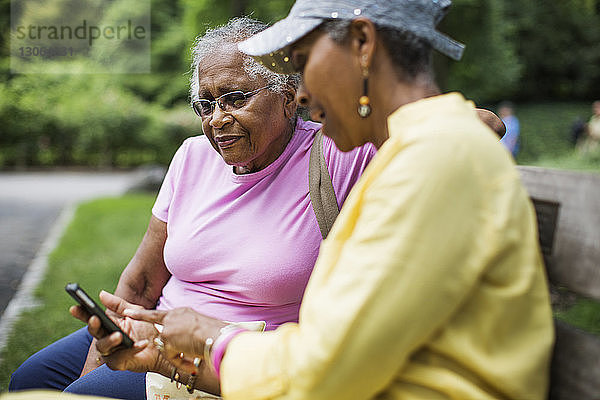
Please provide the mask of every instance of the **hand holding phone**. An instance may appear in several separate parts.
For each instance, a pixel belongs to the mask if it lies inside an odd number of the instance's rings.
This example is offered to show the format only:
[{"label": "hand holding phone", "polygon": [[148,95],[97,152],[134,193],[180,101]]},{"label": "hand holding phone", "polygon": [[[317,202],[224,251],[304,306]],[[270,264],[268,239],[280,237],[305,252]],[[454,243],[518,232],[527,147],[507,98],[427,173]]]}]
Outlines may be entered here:
[{"label": "hand holding phone", "polygon": [[120,332],[123,339],[121,345],[116,348],[132,348],[134,341],[126,334],[108,317],[103,309],[76,283],[70,283],[66,285],[65,289],[79,304],[83,308],[91,315],[95,315],[100,319],[102,327],[108,336],[114,332]]}]

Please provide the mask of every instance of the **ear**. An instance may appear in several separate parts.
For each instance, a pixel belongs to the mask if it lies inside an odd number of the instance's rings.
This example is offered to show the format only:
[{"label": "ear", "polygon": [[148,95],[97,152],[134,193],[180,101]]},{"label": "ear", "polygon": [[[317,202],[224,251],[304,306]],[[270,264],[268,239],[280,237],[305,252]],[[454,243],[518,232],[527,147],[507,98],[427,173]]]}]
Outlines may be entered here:
[{"label": "ear", "polygon": [[296,91],[293,87],[288,85],[284,90],[282,94],[284,101],[283,107],[284,105],[284,113],[287,119],[292,118],[295,114],[298,106],[296,99]]},{"label": "ear", "polygon": [[376,47],[377,35],[375,24],[371,20],[364,18],[358,18],[351,21],[349,34],[352,53],[357,56],[361,67],[369,68],[371,64]]}]

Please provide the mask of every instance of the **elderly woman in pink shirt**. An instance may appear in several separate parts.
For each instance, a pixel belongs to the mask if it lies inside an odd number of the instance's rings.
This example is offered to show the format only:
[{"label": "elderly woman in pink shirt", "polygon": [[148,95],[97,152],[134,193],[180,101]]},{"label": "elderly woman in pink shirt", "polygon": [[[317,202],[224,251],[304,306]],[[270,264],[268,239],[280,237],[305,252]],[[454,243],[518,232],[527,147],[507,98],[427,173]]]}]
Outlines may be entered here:
[{"label": "elderly woman in pink shirt", "polygon": [[[121,275],[115,294],[128,301],[146,308],[169,309],[188,307],[218,319],[236,322],[261,320],[269,331],[286,322],[297,321],[301,299],[316,259],[322,235],[310,201],[308,177],[310,150],[320,125],[297,118],[296,91],[300,78],[273,73],[238,51],[237,43],[266,28],[264,24],[243,17],[207,33],[196,41],[193,51],[191,90],[192,106],[202,121],[204,135],[188,138],[175,154],[154,206],[147,231],[136,253]],[[128,399],[145,399],[145,374],[125,371],[112,371],[103,364],[87,330],[82,329],[33,355],[11,376],[10,391],[43,388]],[[375,152],[374,146],[367,146],[348,153],[339,152],[330,138],[323,138],[323,151],[339,208]]]}]

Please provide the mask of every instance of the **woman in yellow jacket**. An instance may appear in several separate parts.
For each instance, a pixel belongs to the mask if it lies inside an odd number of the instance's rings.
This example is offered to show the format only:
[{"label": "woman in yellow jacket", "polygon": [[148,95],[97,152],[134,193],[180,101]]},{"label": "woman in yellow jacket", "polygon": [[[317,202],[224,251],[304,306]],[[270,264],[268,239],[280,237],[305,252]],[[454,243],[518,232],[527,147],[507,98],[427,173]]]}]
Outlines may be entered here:
[{"label": "woman in yellow jacket", "polygon": [[[450,0],[297,0],[288,17],[238,46],[277,72],[303,72],[305,88],[302,98],[339,148],[346,151],[370,141],[380,150],[352,191],[327,239],[323,243],[301,305],[299,322],[284,325],[269,333],[248,332],[237,326],[207,318],[186,308],[166,312],[137,310],[105,293],[101,299],[112,309],[133,318],[164,325],[160,336],[139,341],[133,350],[111,352],[120,339],[118,334],[98,340],[98,348],[112,368],[152,369],[190,386],[220,392],[227,399],[542,399],[546,398],[553,329],[547,284],[539,250],[533,209],[509,154],[499,144],[493,132],[479,120],[473,104],[457,93],[441,94],[434,81],[431,63],[432,49],[459,60],[463,46],[434,29],[450,6]],[[91,333],[98,334],[98,320],[89,320]],[[132,326],[143,326],[144,322],[132,322]]]}]

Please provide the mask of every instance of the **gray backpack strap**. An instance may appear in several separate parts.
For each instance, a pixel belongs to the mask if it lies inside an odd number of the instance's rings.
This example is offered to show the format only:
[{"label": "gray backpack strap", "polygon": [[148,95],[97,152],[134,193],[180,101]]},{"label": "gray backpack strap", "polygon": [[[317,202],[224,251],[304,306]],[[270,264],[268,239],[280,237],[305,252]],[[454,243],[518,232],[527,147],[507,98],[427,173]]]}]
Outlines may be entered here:
[{"label": "gray backpack strap", "polygon": [[311,149],[309,165],[309,191],[312,206],[316,216],[323,239],[326,238],[339,212],[336,196],[325,160],[323,150],[323,134],[320,129],[316,134]]}]

